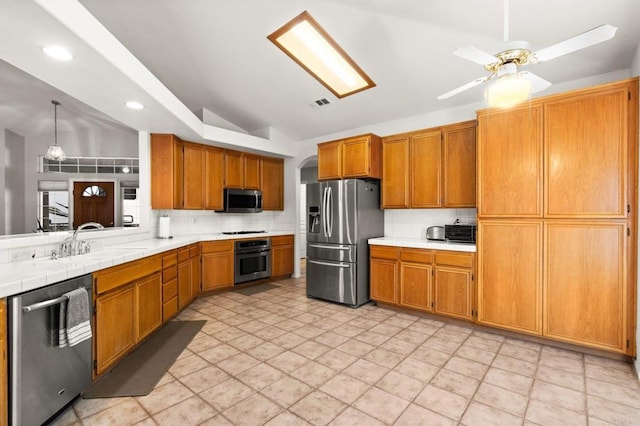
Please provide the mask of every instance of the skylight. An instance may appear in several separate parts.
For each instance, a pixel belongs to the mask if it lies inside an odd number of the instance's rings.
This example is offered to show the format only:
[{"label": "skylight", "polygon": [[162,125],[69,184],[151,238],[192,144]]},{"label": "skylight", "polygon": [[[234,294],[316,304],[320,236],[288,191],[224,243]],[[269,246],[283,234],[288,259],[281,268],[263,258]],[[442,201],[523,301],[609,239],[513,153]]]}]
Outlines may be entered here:
[{"label": "skylight", "polygon": [[341,98],[362,91],[375,86],[374,82],[316,21],[308,12],[306,10],[267,37],[292,59],[332,92],[336,97]]}]

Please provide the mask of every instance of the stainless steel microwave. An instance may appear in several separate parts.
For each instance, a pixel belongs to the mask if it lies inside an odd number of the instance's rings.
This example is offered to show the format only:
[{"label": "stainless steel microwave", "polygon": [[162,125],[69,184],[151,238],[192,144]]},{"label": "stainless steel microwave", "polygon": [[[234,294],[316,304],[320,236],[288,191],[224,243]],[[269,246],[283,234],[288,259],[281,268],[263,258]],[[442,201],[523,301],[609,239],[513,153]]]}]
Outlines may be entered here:
[{"label": "stainless steel microwave", "polygon": [[229,188],[224,188],[224,208],[218,212],[235,213],[257,213],[262,212],[262,192],[258,190],[248,190]]}]

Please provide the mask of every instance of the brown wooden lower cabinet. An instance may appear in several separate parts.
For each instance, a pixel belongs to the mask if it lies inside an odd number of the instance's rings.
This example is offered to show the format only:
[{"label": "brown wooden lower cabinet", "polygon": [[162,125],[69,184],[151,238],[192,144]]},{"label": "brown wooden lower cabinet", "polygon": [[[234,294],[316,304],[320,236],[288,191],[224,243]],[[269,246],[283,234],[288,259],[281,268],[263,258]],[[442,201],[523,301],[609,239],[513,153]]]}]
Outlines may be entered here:
[{"label": "brown wooden lower cabinet", "polygon": [[181,310],[187,306],[192,300],[191,272],[190,269],[191,267],[189,253],[189,246],[178,249],[177,281],[178,287],[178,310]]},{"label": "brown wooden lower cabinet", "polygon": [[276,236],[271,238],[271,277],[282,277],[289,276],[293,273],[294,267],[294,239],[293,235],[286,235],[282,236]]},{"label": "brown wooden lower cabinet", "polygon": [[384,303],[395,304],[399,303],[399,265],[398,261],[400,248],[394,247],[372,246],[370,248],[370,297],[374,300],[379,301]]},{"label": "brown wooden lower cabinet", "polygon": [[162,282],[160,273],[156,273],[146,278],[140,280],[135,284],[137,308],[136,306],[137,317],[136,326],[136,341],[142,340],[160,326],[163,322],[162,301]]},{"label": "brown wooden lower cabinet", "polygon": [[202,290],[213,290],[232,287],[234,284],[234,243],[230,240],[206,242],[201,243],[202,257]]},{"label": "brown wooden lower cabinet", "polygon": [[192,244],[189,248],[189,253],[190,257],[189,261],[190,265],[189,271],[190,273],[191,295],[191,300],[193,300],[200,294],[201,290],[201,281],[202,283],[201,274],[201,250],[199,242],[198,244]]},{"label": "brown wooden lower cabinet", "polygon": [[428,312],[432,311],[433,302],[432,301],[432,266],[429,264],[424,264],[405,262],[400,262],[400,305]]}]

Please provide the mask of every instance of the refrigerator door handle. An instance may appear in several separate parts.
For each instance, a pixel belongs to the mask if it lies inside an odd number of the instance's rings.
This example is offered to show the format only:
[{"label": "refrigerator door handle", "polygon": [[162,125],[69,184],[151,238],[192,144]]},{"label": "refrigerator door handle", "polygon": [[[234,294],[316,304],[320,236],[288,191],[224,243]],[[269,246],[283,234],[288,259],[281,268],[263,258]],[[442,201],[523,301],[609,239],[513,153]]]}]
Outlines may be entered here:
[{"label": "refrigerator door handle", "polygon": [[328,233],[327,222],[328,218],[327,213],[327,203],[328,187],[325,187],[323,191],[322,209],[323,221],[323,231],[324,237],[328,237]]},{"label": "refrigerator door handle", "polygon": [[345,251],[349,251],[350,248],[347,246],[339,246],[321,245],[309,243],[309,247],[324,249],[338,250]]},{"label": "refrigerator door handle", "polygon": [[326,266],[336,267],[345,268],[349,268],[351,264],[341,263],[332,263],[324,262],[308,259],[307,261],[310,263]]},{"label": "refrigerator door handle", "polygon": [[329,214],[328,237],[332,237],[333,223],[333,197],[332,188],[328,186],[328,210]]}]

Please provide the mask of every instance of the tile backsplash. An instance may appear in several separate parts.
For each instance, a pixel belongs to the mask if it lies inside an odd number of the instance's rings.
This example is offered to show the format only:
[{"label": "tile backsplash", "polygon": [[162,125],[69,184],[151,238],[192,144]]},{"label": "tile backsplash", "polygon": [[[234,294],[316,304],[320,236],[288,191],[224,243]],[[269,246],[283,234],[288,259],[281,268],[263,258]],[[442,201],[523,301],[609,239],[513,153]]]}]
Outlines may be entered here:
[{"label": "tile backsplash", "polygon": [[384,211],[385,224],[384,231],[385,237],[404,238],[415,238],[426,239],[426,229],[430,226],[452,224],[458,219],[463,223],[476,223],[477,210],[472,208],[467,209],[388,209]]}]

